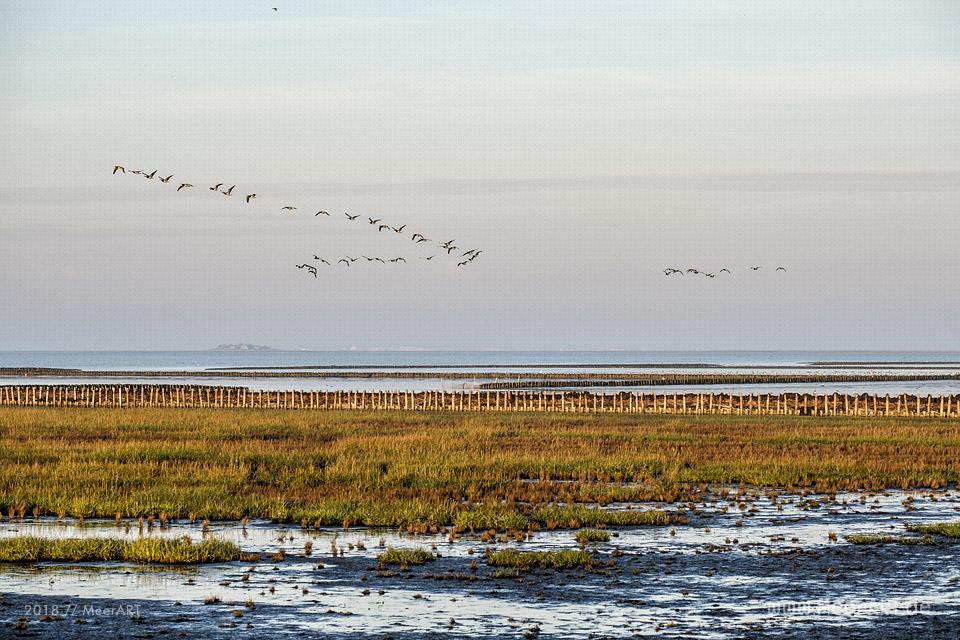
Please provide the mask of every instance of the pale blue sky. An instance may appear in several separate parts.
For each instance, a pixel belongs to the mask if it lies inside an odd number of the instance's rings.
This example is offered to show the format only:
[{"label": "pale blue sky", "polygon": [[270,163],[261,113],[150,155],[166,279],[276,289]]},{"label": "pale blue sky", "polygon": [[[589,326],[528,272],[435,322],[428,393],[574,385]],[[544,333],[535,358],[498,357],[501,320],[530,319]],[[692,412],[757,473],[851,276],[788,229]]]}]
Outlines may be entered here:
[{"label": "pale blue sky", "polygon": [[[293,348],[379,347],[556,349],[797,348],[960,348],[960,257],[960,5],[955,2],[765,2],[323,3],[260,2],[0,2],[0,348],[201,348],[221,342],[249,341]],[[280,204],[369,214],[486,250],[469,270],[422,264],[407,269],[334,271],[309,282],[291,266],[309,255],[418,255],[408,244],[339,222],[279,215]],[[173,173],[202,187],[224,180],[261,195],[249,208],[201,189],[177,195],[153,181],[109,175],[116,163]],[[732,267],[734,279],[668,281],[659,272],[670,266]],[[742,273],[751,263],[790,265],[787,277]]]}]

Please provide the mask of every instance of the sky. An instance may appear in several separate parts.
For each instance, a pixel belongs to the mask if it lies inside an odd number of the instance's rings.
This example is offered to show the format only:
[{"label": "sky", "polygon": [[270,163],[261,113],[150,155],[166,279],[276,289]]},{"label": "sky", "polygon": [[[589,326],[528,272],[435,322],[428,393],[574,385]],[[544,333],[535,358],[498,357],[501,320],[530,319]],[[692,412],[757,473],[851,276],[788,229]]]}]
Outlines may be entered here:
[{"label": "sky", "polygon": [[[294,349],[919,349],[960,350],[960,4],[953,2],[287,2],[0,2],[0,350],[201,349],[232,341]],[[465,268],[435,246],[410,243],[411,231],[484,253]],[[314,256],[405,256],[408,264],[324,267]],[[115,164],[174,176],[170,184],[111,172]],[[715,278],[662,275],[666,267],[732,270]],[[362,221],[369,215],[406,230],[381,233]],[[217,182],[238,185],[229,199],[208,190]],[[295,266],[305,260],[321,267],[316,279]],[[258,193],[249,205],[236,195]],[[181,180],[197,185],[176,193]],[[353,224],[342,213],[363,215]]]}]

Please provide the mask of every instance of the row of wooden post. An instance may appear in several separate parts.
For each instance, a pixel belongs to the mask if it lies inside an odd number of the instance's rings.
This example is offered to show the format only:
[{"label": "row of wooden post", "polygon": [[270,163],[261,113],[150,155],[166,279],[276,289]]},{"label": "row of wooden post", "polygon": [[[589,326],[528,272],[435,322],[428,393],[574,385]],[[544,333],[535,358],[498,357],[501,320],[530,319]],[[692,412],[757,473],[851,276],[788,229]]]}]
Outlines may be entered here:
[{"label": "row of wooden post", "polygon": [[243,387],[195,385],[35,385],[0,385],[0,406],[106,407],[243,408],[438,411],[505,411],[582,413],[777,415],[844,416],[899,416],[960,417],[960,396],[809,394],[786,393],[776,394],[656,393],[601,393],[546,391],[436,391],[414,392],[368,391],[256,391]]}]

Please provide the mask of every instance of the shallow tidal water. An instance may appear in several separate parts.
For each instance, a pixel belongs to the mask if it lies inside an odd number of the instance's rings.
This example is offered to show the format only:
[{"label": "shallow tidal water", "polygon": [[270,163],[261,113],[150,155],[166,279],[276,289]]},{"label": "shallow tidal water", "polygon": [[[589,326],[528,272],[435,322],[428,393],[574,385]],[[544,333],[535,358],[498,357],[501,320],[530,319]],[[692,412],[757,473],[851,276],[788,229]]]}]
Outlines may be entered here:
[{"label": "shallow tidal water", "polygon": [[[863,533],[906,535],[905,523],[960,521],[960,491],[933,491],[836,494],[835,501],[820,495],[782,495],[775,503],[758,491],[749,491],[738,501],[720,497],[686,512],[690,524],[673,527],[610,528],[611,541],[588,546],[601,565],[590,571],[531,570],[516,577],[496,577],[484,559],[484,549],[515,548],[526,551],[577,548],[572,531],[536,531],[529,540],[484,542],[468,533],[451,543],[445,535],[415,535],[375,529],[308,529],[265,522],[213,523],[205,534],[199,523],[173,522],[166,528],[109,521],[3,520],[0,536],[35,535],[50,537],[114,536],[217,537],[264,556],[258,564],[240,562],[188,567],[149,567],[117,563],[0,565],[0,636],[259,637],[269,636],[348,637],[653,637],[957,637],[960,633],[960,543],[939,538],[931,545],[853,545],[844,536]],[[376,557],[385,546],[432,548],[440,557],[423,565],[378,575]],[[610,505],[610,508],[678,508],[672,504]],[[283,561],[269,559],[282,548],[287,553]],[[304,555],[306,542],[313,543],[309,557]]]}]

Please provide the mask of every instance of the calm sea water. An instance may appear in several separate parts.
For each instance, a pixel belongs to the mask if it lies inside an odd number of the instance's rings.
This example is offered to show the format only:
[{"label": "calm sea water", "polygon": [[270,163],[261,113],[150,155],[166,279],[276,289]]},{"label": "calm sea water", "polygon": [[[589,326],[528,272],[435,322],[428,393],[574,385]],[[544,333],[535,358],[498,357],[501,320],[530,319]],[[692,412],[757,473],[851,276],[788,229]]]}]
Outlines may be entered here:
[{"label": "calm sea water", "polygon": [[[297,351],[0,351],[0,367],[37,367],[90,370],[163,371],[196,371],[234,368],[251,370],[293,368],[304,370],[329,367],[415,371],[507,372],[513,370],[530,374],[539,371],[600,373],[707,371],[693,365],[721,367],[723,372],[735,373],[767,370],[780,373],[845,373],[960,373],[960,351],[921,352],[913,351],[563,351],[538,352],[448,351],[437,352]],[[415,379],[313,378],[196,378],[189,376],[164,379],[168,383],[191,383],[247,386],[255,389],[356,390],[413,390],[470,388],[479,381],[443,380],[439,374],[436,378]],[[960,393],[960,380],[886,383],[847,383],[796,385],[750,385],[697,387],[703,391],[744,392],[795,392]],[[116,382],[107,378],[29,378],[30,384],[47,384]],[[0,377],[0,382],[15,383],[25,378]],[[150,379],[132,380],[128,383],[156,382]],[[642,386],[622,387],[639,391]],[[601,390],[611,392],[619,389],[607,387]]]},{"label": "calm sea water", "polygon": [[341,351],[0,351],[0,367],[42,367],[99,370],[187,371],[229,367],[284,367],[337,366],[390,368],[416,366],[427,368],[458,366],[473,366],[480,370],[490,366],[537,365],[556,367],[561,365],[682,364],[707,364],[743,368],[771,366],[797,367],[817,362],[853,362],[885,368],[877,363],[943,363],[955,365],[960,369],[960,351],[921,352],[909,351],[559,351],[537,352],[475,351],[415,351],[393,352]]}]

